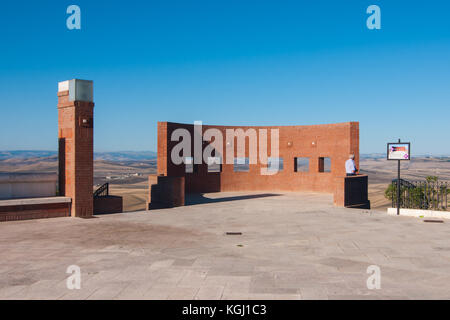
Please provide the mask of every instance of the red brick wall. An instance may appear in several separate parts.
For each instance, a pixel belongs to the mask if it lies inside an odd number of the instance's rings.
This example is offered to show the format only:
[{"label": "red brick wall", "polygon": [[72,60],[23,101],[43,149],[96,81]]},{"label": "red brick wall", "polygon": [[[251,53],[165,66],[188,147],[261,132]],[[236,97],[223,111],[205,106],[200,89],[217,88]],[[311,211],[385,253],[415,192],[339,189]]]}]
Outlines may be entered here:
[{"label": "red brick wall", "polygon": [[149,178],[149,190],[147,206],[148,209],[163,208],[181,206],[185,205],[185,181],[184,177],[173,177],[150,175]]},{"label": "red brick wall", "polygon": [[[92,191],[93,185],[93,111],[94,103],[90,102],[73,101],[69,101],[69,91],[58,92],[58,115],[59,161],[60,179],[59,183],[60,191],[60,195],[66,196],[72,198],[72,207],[71,214],[75,217],[89,217],[93,215],[93,195]],[[90,120],[90,123],[84,124],[83,119]]]},{"label": "red brick wall", "polygon": [[[171,149],[179,142],[170,141],[171,133],[178,128],[185,128],[191,133],[192,139],[191,146],[193,155],[193,134],[194,126],[189,124],[181,124],[166,122],[158,122],[158,173],[167,176],[185,176],[185,192],[242,191],[309,191],[335,193],[337,188],[344,190],[344,184],[337,183],[335,178],[345,176],[345,163],[350,153],[354,153],[356,165],[359,169],[359,122],[354,122],[320,125],[302,126],[258,127],[203,126],[203,132],[210,128],[217,128],[222,132],[224,150],[226,146],[226,129],[235,129],[242,128],[245,132],[248,128],[261,129],[268,129],[268,151],[270,157],[270,129],[279,129],[279,157],[284,159],[284,166],[283,170],[274,175],[261,175],[260,170],[262,164],[250,164],[249,172],[234,172],[232,164],[222,164],[222,173],[208,173],[206,164],[198,165],[196,173],[185,173],[184,164],[178,165],[173,164],[170,160]],[[294,171],[294,157],[309,157],[310,170],[306,173]],[[319,172],[319,157],[331,157],[331,172]],[[248,141],[246,138],[246,158],[249,154]]]},{"label": "red brick wall", "polygon": [[5,221],[27,220],[30,219],[51,218],[58,217],[66,217],[70,216],[70,203],[43,203],[45,204],[22,205],[0,206],[0,222]]},{"label": "red brick wall", "polygon": [[167,123],[165,122],[158,122],[157,127],[158,132],[157,133],[158,137],[157,148],[157,156],[158,154],[157,163],[157,171],[158,175],[166,175],[167,170],[168,150],[167,127]]}]

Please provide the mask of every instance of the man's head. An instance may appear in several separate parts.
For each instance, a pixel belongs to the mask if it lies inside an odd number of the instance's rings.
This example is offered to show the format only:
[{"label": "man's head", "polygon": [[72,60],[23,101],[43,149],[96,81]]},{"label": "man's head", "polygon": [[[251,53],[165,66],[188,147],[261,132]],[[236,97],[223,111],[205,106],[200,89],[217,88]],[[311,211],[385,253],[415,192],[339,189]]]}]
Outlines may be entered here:
[{"label": "man's head", "polygon": [[354,154],[350,154],[349,157],[350,159],[354,160],[355,156]]}]

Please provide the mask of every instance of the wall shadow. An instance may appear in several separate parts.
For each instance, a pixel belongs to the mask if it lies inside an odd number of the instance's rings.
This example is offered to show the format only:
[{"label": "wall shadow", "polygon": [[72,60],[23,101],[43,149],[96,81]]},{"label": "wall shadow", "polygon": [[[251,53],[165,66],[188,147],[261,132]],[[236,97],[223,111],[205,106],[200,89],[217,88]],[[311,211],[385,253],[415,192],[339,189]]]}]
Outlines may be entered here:
[{"label": "wall shadow", "polygon": [[58,187],[57,192],[58,196],[65,196],[66,192],[65,188],[66,170],[66,143],[65,138],[58,138]]},{"label": "wall shadow", "polygon": [[225,197],[217,198],[209,198],[205,197],[203,193],[190,193],[185,195],[185,206],[192,205],[211,203],[223,202],[234,201],[252,199],[262,198],[267,197],[280,196],[281,194],[268,193],[248,195],[236,196]]}]

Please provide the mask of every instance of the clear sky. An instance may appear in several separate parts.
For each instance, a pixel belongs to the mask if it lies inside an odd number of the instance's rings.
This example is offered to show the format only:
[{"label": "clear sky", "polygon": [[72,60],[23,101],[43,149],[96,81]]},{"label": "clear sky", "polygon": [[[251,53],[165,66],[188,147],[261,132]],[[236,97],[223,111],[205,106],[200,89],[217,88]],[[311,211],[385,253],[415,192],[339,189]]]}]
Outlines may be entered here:
[{"label": "clear sky", "polygon": [[[386,142],[400,138],[412,142],[412,153],[450,154],[450,1],[350,0],[332,1],[257,1],[235,0],[125,1],[46,0],[40,1],[3,1],[0,7],[0,150],[57,150],[57,82],[75,78],[94,80],[95,120],[95,151],[142,150],[156,150],[156,121],[191,122],[197,120],[209,124],[228,125],[296,125],[360,121],[360,149],[362,153],[385,152]],[[369,30],[366,26],[366,9],[371,3],[381,7],[381,30]],[[81,8],[81,30],[67,30],[67,6],[75,4]]]}]

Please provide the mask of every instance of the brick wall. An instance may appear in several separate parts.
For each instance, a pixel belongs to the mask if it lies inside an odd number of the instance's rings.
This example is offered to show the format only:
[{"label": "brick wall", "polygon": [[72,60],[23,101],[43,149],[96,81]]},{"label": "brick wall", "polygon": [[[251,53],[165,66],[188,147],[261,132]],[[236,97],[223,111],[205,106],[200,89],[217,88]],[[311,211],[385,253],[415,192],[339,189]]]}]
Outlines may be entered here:
[{"label": "brick wall", "polygon": [[[350,153],[355,154],[355,163],[359,169],[359,122],[353,122],[309,126],[253,127],[247,127],[217,126],[203,125],[203,132],[210,128],[215,128],[221,131],[223,139],[223,148],[226,149],[226,129],[267,129],[268,135],[268,155],[270,158],[270,129],[279,129],[279,157],[283,159],[284,166],[283,170],[274,175],[261,175],[260,168],[266,165],[260,163],[250,164],[248,172],[234,172],[233,164],[223,164],[221,173],[207,173],[207,164],[197,165],[196,173],[186,173],[184,164],[176,165],[170,160],[171,150],[179,142],[170,140],[173,131],[179,128],[187,129],[193,138],[194,126],[189,124],[182,124],[166,122],[158,122],[158,174],[170,177],[185,177],[185,191],[189,193],[229,191],[309,191],[331,193],[345,193],[345,183],[337,182],[336,178],[345,176],[345,163]],[[309,172],[295,172],[294,167],[294,157],[309,157]],[[331,159],[331,172],[319,172],[319,161],[320,157],[327,157]],[[245,156],[249,156],[248,138],[246,139]],[[191,152],[194,152],[194,138],[191,142]],[[237,140],[235,139],[234,146],[236,155]]]},{"label": "brick wall", "polygon": [[26,205],[20,205],[0,206],[0,222],[9,221],[23,220],[34,219],[47,218],[62,217],[66,217],[70,216],[70,202],[66,203],[46,203]]},{"label": "brick wall", "polygon": [[184,177],[173,177],[150,175],[149,178],[149,190],[147,206],[148,209],[165,208],[171,207],[182,206],[185,204],[185,182]]},{"label": "brick wall", "polygon": [[59,178],[60,194],[72,198],[72,209],[71,214],[75,217],[89,217],[93,215],[93,196],[92,192],[93,184],[93,111],[94,103],[90,102],[74,101],[69,101],[69,91],[58,92],[58,126],[59,130],[58,134],[59,144]]}]

